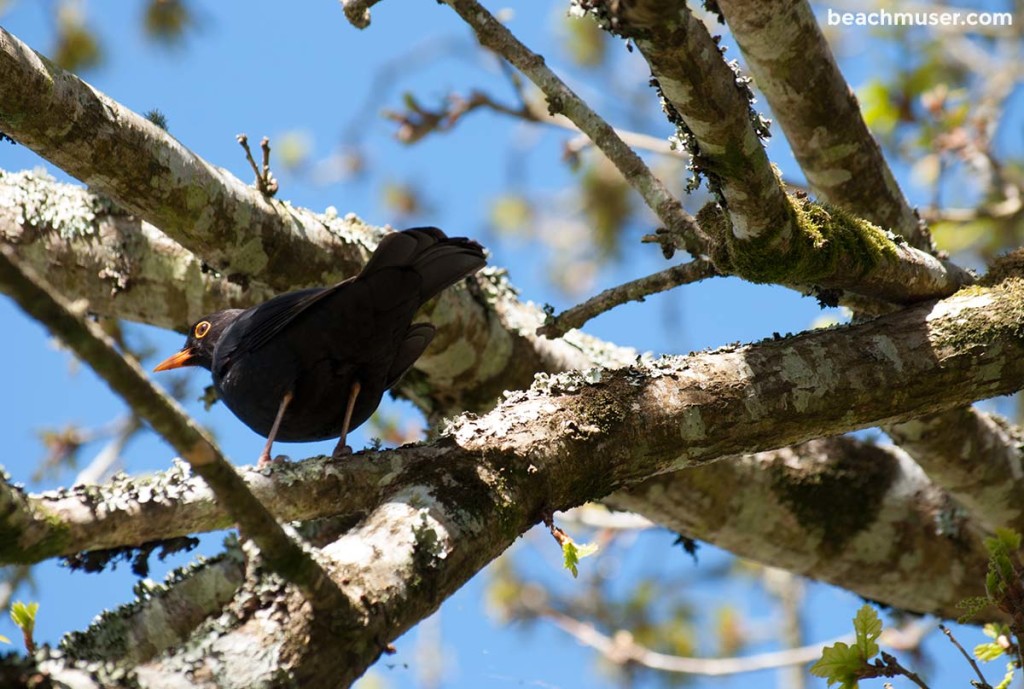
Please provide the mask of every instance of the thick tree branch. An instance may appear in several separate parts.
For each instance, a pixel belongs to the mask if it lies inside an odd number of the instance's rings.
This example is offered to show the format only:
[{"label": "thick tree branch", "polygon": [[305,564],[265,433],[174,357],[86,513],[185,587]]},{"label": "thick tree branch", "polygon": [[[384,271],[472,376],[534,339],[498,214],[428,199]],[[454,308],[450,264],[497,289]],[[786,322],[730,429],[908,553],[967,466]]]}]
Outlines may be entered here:
[{"label": "thick tree branch", "polygon": [[767,0],[756,2],[737,0],[719,0],[718,4],[742,52],[759,88],[766,98],[792,149],[814,193],[823,201],[842,206],[879,226],[901,234],[916,248],[931,251],[931,242],[926,230],[904,197],[878,145],[865,124],[855,96],[843,77],[808,3],[804,0]]},{"label": "thick tree branch", "polygon": [[682,0],[634,0],[630,2],[595,3],[605,7],[598,17],[606,27],[628,39],[632,39],[650,66],[659,87],[669,119],[682,130],[680,136],[694,151],[696,168],[708,176],[713,189],[720,192],[727,206],[737,236],[742,239],[753,239],[789,226],[793,219],[786,197],[761,143],[760,138],[766,127],[757,121],[747,96],[737,84],[739,76],[722,58],[718,44]]},{"label": "thick tree branch", "polygon": [[1021,431],[1002,418],[970,407],[919,418],[886,428],[888,435],[919,463],[934,482],[943,488],[977,520],[991,530],[1003,526],[1024,533],[1024,462],[1021,455],[1024,442]]},{"label": "thick tree branch", "polygon": [[[25,312],[42,323],[84,361],[179,453],[204,480],[244,533],[257,543],[270,568],[303,590],[317,608],[346,610],[347,600],[313,557],[289,536],[269,512],[250,492],[212,440],[192,420],[174,400],[150,382],[137,362],[121,354],[107,335],[96,325],[76,314],[61,296],[31,271],[20,264],[10,247],[0,245],[0,290],[12,297]],[[5,523],[3,542],[18,542],[19,533]]]},{"label": "thick tree branch", "polygon": [[[90,312],[183,330],[202,315],[223,308],[252,306],[277,292],[258,280],[236,281],[212,271],[203,260],[161,234],[154,226],[122,213],[100,197],[79,188],[30,173],[0,172],[0,243],[16,247],[20,258],[39,272],[53,277],[59,292],[73,299],[87,298]],[[519,302],[501,270],[484,269],[471,290],[455,289],[444,292],[426,313],[437,328],[436,343],[415,365],[427,376],[429,386],[408,376],[402,386],[406,394],[428,412],[453,414],[463,410],[483,411],[491,406],[504,390],[527,387],[537,371],[553,372],[596,365],[615,366],[631,360],[636,353],[578,332],[553,342],[534,334],[545,318],[541,310]],[[342,228],[352,239],[344,245],[356,261],[365,260],[361,243],[374,243],[385,230],[353,221],[322,217],[327,226]]]},{"label": "thick tree branch", "polygon": [[792,213],[792,225],[769,236],[744,242],[735,238],[727,216],[718,205],[709,204],[697,215],[702,228],[716,240],[712,258],[718,270],[761,283],[779,284],[823,294],[834,293],[829,302],[848,292],[881,302],[907,304],[952,294],[958,288],[975,280],[972,274],[925,252],[910,247],[902,237],[886,231],[839,208],[823,206],[805,199],[787,199]]},{"label": "thick tree branch", "polygon": [[981,525],[973,521],[898,448],[872,446],[847,437],[822,439],[784,449],[728,459],[688,471],[656,477],[640,485],[608,496],[604,504],[643,515],[684,535],[717,544],[742,557],[841,586],[871,600],[887,602],[899,608],[953,618],[963,615],[958,603],[973,594],[986,572],[988,555],[980,540]]},{"label": "thick tree branch", "polygon": [[[505,533],[512,521],[524,528],[551,510],[567,508],[662,473],[701,465],[725,455],[761,450],[940,410],[1017,389],[1024,381],[1024,344],[1017,335],[1024,326],[1024,281],[1012,277],[991,288],[974,288],[935,304],[921,306],[866,323],[681,358],[670,358],[614,371],[569,374],[540,380],[530,392],[511,395],[496,410],[479,419],[457,419],[446,438],[431,445],[354,458],[347,463],[313,462],[304,481],[317,480],[322,512],[359,512],[380,504],[386,492],[419,491],[424,484],[455,491],[469,504],[479,504],[474,491],[493,490],[485,476],[505,476],[498,487],[526,494],[515,499],[515,511],[491,515],[482,531]],[[961,539],[934,538],[935,503],[902,500],[891,524],[886,514],[908,481],[927,488],[925,477],[891,463],[875,472],[845,469],[836,493],[820,492],[823,481],[765,471],[768,488],[794,496],[792,503],[752,499],[749,505],[773,505],[756,517],[769,531],[757,531],[744,522],[743,541],[724,543],[742,550],[751,540],[773,542],[776,549],[759,550],[768,561],[832,581],[872,597],[915,610],[945,612],[972,587],[982,587],[986,556],[977,538],[966,532]],[[936,569],[927,574],[944,585],[911,589],[899,584],[912,575],[894,564],[902,553],[923,553]],[[799,531],[780,543],[771,533],[794,512],[802,529],[822,529],[814,539]],[[860,534],[865,525],[891,534],[894,528],[907,531],[916,541],[896,540]],[[732,482],[716,479],[719,486],[759,483],[729,463],[721,463],[723,473],[738,472]],[[842,552],[886,568],[888,576],[836,555]],[[305,464],[281,475],[285,485],[304,475]],[[211,529],[222,523],[212,510],[199,508]],[[879,557],[880,541],[897,550],[889,561]],[[842,491],[857,503],[836,510]],[[282,499],[282,517],[310,517],[309,513],[289,514],[286,499]],[[865,482],[863,490],[848,491],[854,477]],[[719,543],[719,532],[692,534]],[[73,493],[50,503],[81,501]],[[33,509],[45,509],[47,498],[34,501]],[[700,505],[699,501],[674,500],[675,504]],[[850,546],[863,537],[864,550]],[[641,504],[633,510],[652,516]],[[111,491],[124,500],[125,490]],[[729,490],[729,496],[752,494]]]},{"label": "thick tree branch", "polygon": [[[810,7],[806,0],[767,0],[760,2],[720,0],[719,6],[762,92],[768,101],[814,191],[821,200],[836,204],[878,225],[899,232],[916,248],[931,251],[931,241],[926,229],[904,197],[878,145],[867,128],[854,95],[841,74]],[[930,475],[978,518],[991,526],[1006,525],[1020,530],[1024,524],[1014,507],[1020,480],[1019,442],[1010,438],[997,425],[976,412],[966,408],[885,429]],[[1009,476],[1010,467],[1016,467],[1016,475]]]},{"label": "thick tree branch", "polygon": [[148,223],[121,210],[106,199],[77,186],[55,182],[51,177],[32,172],[0,172],[0,243],[15,247],[21,260],[46,277],[57,291],[74,299],[87,299],[91,312],[182,331],[201,316],[223,308],[244,308],[272,297],[276,292],[257,280],[233,281],[215,272],[199,258]]},{"label": "thick tree branch", "polygon": [[48,61],[0,27],[0,83],[6,85],[0,93],[0,130],[160,229],[171,238],[202,257],[213,268],[226,276],[246,277],[259,276],[276,289],[335,282],[358,271],[359,256],[343,249],[344,239],[358,239],[334,232],[311,214],[295,212],[289,205],[268,199],[233,176],[199,158],[163,130]]},{"label": "thick tree branch", "polygon": [[[196,645],[139,670],[145,687],[188,672],[214,687],[223,673],[245,673],[245,677],[277,677],[284,670],[298,682],[352,681],[380,654],[385,644],[423,617],[542,516],[672,470],[705,464],[716,458],[910,417],[1016,389],[1024,383],[1024,307],[1024,281],[1012,277],[990,288],[976,287],[948,299],[857,325],[682,358],[669,358],[614,371],[567,374],[540,380],[533,390],[512,395],[486,417],[458,419],[435,445],[377,454],[374,459],[393,469],[382,498],[361,524],[321,551],[353,605],[350,613],[340,616],[308,610],[295,594],[261,588],[260,600],[272,600],[295,613],[260,617],[259,644],[253,644],[245,613],[229,628],[218,627]],[[859,581],[863,595],[888,594],[890,604],[945,615],[963,597],[982,593],[987,556],[974,531],[966,529],[934,539],[934,511],[928,511],[928,529],[915,526],[924,520],[907,513],[905,531],[882,527],[892,506],[886,498],[866,506],[848,483],[859,472],[840,472],[846,478],[839,492],[819,492],[820,476],[803,485],[782,479],[777,485],[798,519],[777,521],[772,536],[779,560],[808,543],[797,527],[820,529],[811,567],[807,557],[792,561],[793,569]],[[880,484],[883,497],[929,487],[910,465],[896,472],[891,465],[867,476],[865,486]],[[865,582],[858,571],[843,571],[841,553],[853,549],[887,570]],[[929,586],[898,587],[908,573],[927,573]],[[734,510],[737,517],[769,521],[752,506]],[[419,453],[431,458],[402,472],[404,456]],[[854,511],[834,509],[842,494],[855,501]],[[778,472],[757,472],[770,484]],[[718,542],[731,532],[725,529],[711,537]]]},{"label": "thick tree branch", "polygon": [[166,582],[159,584],[148,583],[137,601],[102,614],[85,630],[68,634],[60,645],[74,657],[99,661],[114,661],[134,665],[148,661],[159,654],[187,642],[190,636],[204,620],[221,612],[234,596],[244,580],[244,568],[240,557],[235,553],[194,564],[171,574]]}]

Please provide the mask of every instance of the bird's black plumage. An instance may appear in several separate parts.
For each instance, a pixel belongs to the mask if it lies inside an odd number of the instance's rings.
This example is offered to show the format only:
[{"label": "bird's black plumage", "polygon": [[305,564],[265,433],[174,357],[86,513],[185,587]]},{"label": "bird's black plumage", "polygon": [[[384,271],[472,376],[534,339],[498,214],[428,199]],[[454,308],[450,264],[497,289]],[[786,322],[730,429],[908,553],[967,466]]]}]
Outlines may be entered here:
[{"label": "bird's black plumage", "polygon": [[[463,237],[449,238],[439,228],[415,228],[387,235],[360,274],[328,288],[313,288],[283,294],[248,310],[231,309],[213,313],[194,324],[181,351],[158,366],[157,370],[195,364],[210,369],[218,394],[235,415],[256,432],[270,438],[261,460],[266,462],[272,440],[303,442],[343,436],[337,451],[343,451],[345,433],[365,422],[378,406],[385,391],[395,385],[431,342],[435,329],[429,324],[412,324],[416,311],[434,295],[486,265],[481,245]],[[275,436],[271,429],[286,397],[285,407]],[[347,427],[344,419],[349,406],[351,410]]]}]

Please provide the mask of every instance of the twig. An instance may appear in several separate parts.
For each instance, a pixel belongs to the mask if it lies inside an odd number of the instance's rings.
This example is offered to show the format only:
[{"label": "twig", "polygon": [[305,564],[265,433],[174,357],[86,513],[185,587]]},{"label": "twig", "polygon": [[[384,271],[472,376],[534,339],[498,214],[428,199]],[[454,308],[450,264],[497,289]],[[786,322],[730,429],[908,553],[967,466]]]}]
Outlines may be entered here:
[{"label": "twig", "polygon": [[368,27],[371,21],[370,8],[380,0],[340,0],[346,17],[352,25],[359,29],[364,29]]},{"label": "twig", "polygon": [[684,657],[656,652],[636,642],[628,631],[620,630],[612,636],[605,635],[589,623],[578,620],[553,609],[544,609],[539,613],[552,620],[555,625],[581,642],[597,650],[610,660],[620,665],[633,662],[652,669],[682,674],[696,674],[708,676],[723,676],[805,664],[820,658],[823,647],[840,641],[849,642],[852,635],[821,643],[796,648],[744,657],[710,658]]},{"label": "twig", "polygon": [[494,111],[530,121],[539,121],[525,104],[518,109],[499,103],[481,91],[474,90],[467,99],[457,94],[450,94],[447,98],[447,107],[442,107],[436,110],[430,110],[422,106],[411,96],[406,97],[407,112],[403,113],[387,110],[383,112],[384,117],[399,123],[400,127],[395,137],[404,144],[416,143],[430,133],[448,131],[466,114],[478,108],[485,107]]},{"label": "twig", "polygon": [[630,301],[643,301],[646,296],[667,290],[680,285],[693,283],[719,274],[710,261],[699,259],[606,290],[592,298],[555,316],[549,316],[545,324],[537,329],[537,334],[550,338],[560,337],[573,328],[578,328],[591,319],[617,306]]},{"label": "twig", "polygon": [[247,160],[255,175],[255,187],[265,196],[272,197],[277,193],[279,186],[277,181],[270,172],[269,159],[270,154],[269,137],[262,137],[261,146],[263,157],[262,169],[257,165],[249,147],[247,135],[243,133],[235,137],[244,150]]},{"label": "twig", "polygon": [[670,231],[681,235],[688,251],[695,256],[701,255],[708,243],[694,218],[683,209],[681,204],[653,174],[636,152],[624,142],[610,125],[599,116],[553,72],[547,67],[543,58],[529,50],[500,22],[486,9],[474,0],[444,0],[476,33],[481,44],[503,57],[523,73],[545,94],[550,114],[563,114],[586,134],[613,164]]},{"label": "twig", "polygon": [[[428,134],[437,131],[447,131],[464,115],[474,110],[483,108],[528,122],[549,125],[580,134],[580,129],[570,120],[564,117],[538,111],[519,89],[517,93],[522,104],[517,108],[502,103],[483,91],[473,90],[468,99],[453,93],[448,96],[449,108],[432,111],[422,108],[414,101],[409,107],[413,114],[421,117],[417,120],[407,114],[385,111],[384,116],[401,124],[397,138],[404,143],[410,144],[418,141]],[[635,149],[642,149],[665,156],[686,160],[690,157],[687,151],[674,145],[667,139],[615,127],[615,132],[626,144]],[[590,138],[582,134],[568,141],[566,146],[569,151],[576,153],[595,144]],[[500,64],[508,68],[508,63],[501,59]]]},{"label": "twig", "polygon": [[[126,403],[176,450],[207,483],[219,502],[238,524],[241,530],[258,545],[268,567],[300,588],[314,606],[344,610],[352,607],[349,600],[309,553],[287,535],[283,528],[254,496],[211,439],[195,423],[173,399],[154,386],[147,378],[137,362],[122,355],[107,335],[94,323],[85,320],[58,294],[35,273],[22,265],[10,247],[0,245],[0,290],[11,296],[25,312],[45,325],[97,373]],[[0,483],[0,491],[8,487]]]},{"label": "twig", "polygon": [[906,677],[923,689],[930,689],[929,685],[924,682],[919,675],[902,666],[896,658],[887,652],[881,651],[881,660],[876,660],[872,666],[879,673],[875,676],[893,677],[901,675]]},{"label": "twig", "polygon": [[987,681],[974,658],[968,653],[953,635],[951,631],[944,624],[940,624],[939,627],[951,642],[962,654],[976,673],[981,683],[977,685],[979,689],[993,689]]}]

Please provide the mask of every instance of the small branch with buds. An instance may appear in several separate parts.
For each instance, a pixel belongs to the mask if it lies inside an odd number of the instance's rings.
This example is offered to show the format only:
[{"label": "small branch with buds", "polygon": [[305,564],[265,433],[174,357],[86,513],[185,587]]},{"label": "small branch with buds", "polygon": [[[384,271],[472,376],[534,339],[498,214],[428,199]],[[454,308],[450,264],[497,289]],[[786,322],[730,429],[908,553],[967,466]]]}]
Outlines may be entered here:
[{"label": "small branch with buds", "polygon": [[271,173],[269,164],[270,152],[269,137],[263,137],[261,141],[262,159],[262,168],[258,167],[249,147],[247,135],[243,133],[235,137],[244,150],[247,160],[255,175],[255,186],[263,195],[269,198],[274,196],[279,188],[278,182]]}]

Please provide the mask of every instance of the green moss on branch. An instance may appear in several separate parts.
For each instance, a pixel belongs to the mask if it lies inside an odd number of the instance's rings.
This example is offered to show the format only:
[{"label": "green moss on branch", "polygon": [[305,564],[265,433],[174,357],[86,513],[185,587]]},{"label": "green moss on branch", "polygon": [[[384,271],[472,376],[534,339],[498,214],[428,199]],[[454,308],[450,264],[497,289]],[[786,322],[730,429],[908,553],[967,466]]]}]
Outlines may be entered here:
[{"label": "green moss on branch", "polygon": [[707,204],[698,215],[700,226],[717,239],[712,258],[719,270],[733,274],[753,282],[792,285],[832,285],[838,276],[855,278],[867,275],[883,263],[897,261],[896,236],[837,207],[790,198],[790,222],[774,230],[752,239],[740,239],[735,236],[724,213],[716,204]]}]

